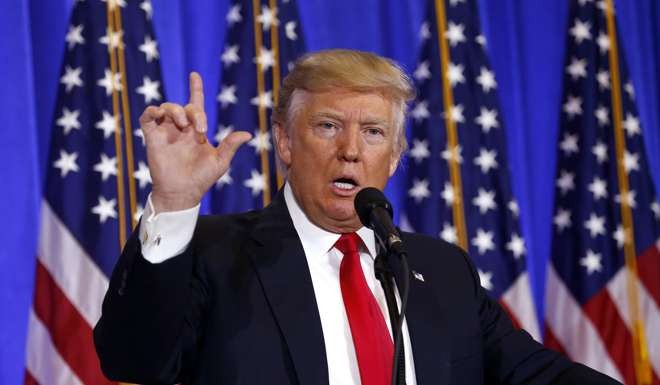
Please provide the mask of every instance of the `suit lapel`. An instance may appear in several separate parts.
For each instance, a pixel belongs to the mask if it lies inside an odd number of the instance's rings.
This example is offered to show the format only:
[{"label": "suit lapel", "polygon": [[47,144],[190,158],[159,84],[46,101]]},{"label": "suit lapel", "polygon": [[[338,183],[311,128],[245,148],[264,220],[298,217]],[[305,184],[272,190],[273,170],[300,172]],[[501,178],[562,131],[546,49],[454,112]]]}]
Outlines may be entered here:
[{"label": "suit lapel", "polygon": [[[417,279],[411,274],[407,309],[405,319],[407,323],[412,347],[417,384],[441,384],[448,383],[449,379],[448,363],[449,343],[448,326],[442,310],[432,291],[432,282],[424,282]],[[399,260],[395,257],[390,257],[390,264],[394,273],[398,289],[402,288],[401,282],[403,277]],[[414,255],[410,255],[409,260],[410,272],[415,271]]]},{"label": "suit lapel", "polygon": [[[301,385],[329,384],[323,334],[312,282],[304,251],[290,217],[281,192],[270,205],[262,211],[261,218],[251,234],[251,241],[246,244],[246,252],[251,258],[269,304],[279,325],[292,358],[294,368]],[[417,384],[439,383],[447,383],[449,379],[448,360],[450,337],[447,333],[449,329],[444,313],[451,310],[442,308],[432,291],[433,282],[423,282],[411,276],[409,297],[406,318],[412,346]],[[400,289],[402,275],[399,261],[391,257],[390,261],[397,285]],[[410,255],[409,262],[411,271],[415,270],[415,255]]]},{"label": "suit lapel", "polygon": [[310,274],[303,248],[288,212],[282,193],[280,192],[271,205],[263,210],[261,218],[251,234],[252,241],[247,243],[246,252],[251,258],[269,304],[279,325],[292,358],[293,363],[300,385],[329,384],[324,341],[320,318]]}]

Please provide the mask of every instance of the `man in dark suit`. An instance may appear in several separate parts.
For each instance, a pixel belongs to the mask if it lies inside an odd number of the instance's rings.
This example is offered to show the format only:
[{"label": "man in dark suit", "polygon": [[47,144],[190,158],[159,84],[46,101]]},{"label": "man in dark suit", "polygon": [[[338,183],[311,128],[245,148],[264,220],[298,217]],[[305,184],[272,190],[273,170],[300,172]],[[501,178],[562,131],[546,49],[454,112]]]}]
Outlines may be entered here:
[{"label": "man in dark suit", "polygon": [[[383,188],[394,171],[405,148],[404,111],[414,92],[407,78],[393,62],[373,54],[334,49],[303,57],[284,81],[273,119],[275,146],[288,180],[271,205],[258,211],[228,216],[198,217],[199,203],[204,192],[226,172],[235,150],[251,136],[244,132],[233,132],[216,148],[207,143],[201,78],[191,73],[191,100],[185,107],[169,103],[146,109],[141,119],[154,186],[138,231],[130,238],[114,271],[103,307],[103,314],[93,333],[104,372],[111,379],[143,383],[226,384],[389,384],[393,345],[383,291],[374,278],[374,259],[377,252],[373,232],[361,225],[353,207],[354,196],[364,187]],[[408,309],[402,331],[407,384],[482,384],[617,383],[544,348],[522,330],[515,330],[503,310],[482,290],[474,267],[463,250],[439,240],[416,234],[402,234],[416,278],[411,281]],[[391,264],[399,283],[402,275],[395,262]]]}]

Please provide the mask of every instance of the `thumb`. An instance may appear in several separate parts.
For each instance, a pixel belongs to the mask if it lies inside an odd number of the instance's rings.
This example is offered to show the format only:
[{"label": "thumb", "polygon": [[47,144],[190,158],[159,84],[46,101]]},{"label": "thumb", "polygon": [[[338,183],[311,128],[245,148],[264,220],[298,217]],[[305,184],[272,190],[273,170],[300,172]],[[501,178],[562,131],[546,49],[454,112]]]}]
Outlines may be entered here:
[{"label": "thumb", "polygon": [[244,131],[237,131],[233,132],[223,139],[221,143],[216,147],[216,151],[222,168],[227,168],[238,148],[252,138],[252,134],[248,132]]}]

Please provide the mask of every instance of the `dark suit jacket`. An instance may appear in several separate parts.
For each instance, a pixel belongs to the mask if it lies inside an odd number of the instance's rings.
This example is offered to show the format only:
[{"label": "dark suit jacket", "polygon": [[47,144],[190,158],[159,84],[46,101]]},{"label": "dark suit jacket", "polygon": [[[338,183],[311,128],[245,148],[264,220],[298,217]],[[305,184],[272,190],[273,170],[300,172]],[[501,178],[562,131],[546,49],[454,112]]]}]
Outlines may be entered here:
[{"label": "dark suit jacket", "polygon": [[[327,363],[318,309],[304,252],[281,193],[270,206],[260,211],[236,215],[200,217],[191,243],[185,252],[160,264],[150,264],[141,255],[137,233],[129,240],[115,268],[103,306],[103,314],[94,331],[95,342],[104,373],[111,379],[147,384],[286,384],[319,385],[328,384]],[[529,384],[566,383],[608,383],[609,379],[575,364],[537,344],[526,332],[514,329],[500,306],[485,295],[471,261],[460,249],[437,239],[407,232],[403,238],[409,253],[410,268],[424,275],[424,282],[411,279],[407,317],[418,384],[482,384],[486,383]]]}]

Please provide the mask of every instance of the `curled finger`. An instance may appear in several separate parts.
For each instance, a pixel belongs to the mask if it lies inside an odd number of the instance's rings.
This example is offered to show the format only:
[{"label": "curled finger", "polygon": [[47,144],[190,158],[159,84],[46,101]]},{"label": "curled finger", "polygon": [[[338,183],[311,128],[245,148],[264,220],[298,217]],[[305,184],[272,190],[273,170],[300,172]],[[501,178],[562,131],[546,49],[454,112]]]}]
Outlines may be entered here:
[{"label": "curled finger", "polygon": [[179,129],[183,130],[188,127],[191,123],[188,118],[184,109],[181,105],[167,102],[162,104],[160,106],[165,112],[164,116],[170,118],[175,124]]},{"label": "curled finger", "polygon": [[144,111],[140,117],[139,120],[140,125],[143,131],[147,132],[156,127],[158,120],[162,118],[165,112],[164,110],[158,107],[154,106],[148,106]]}]

